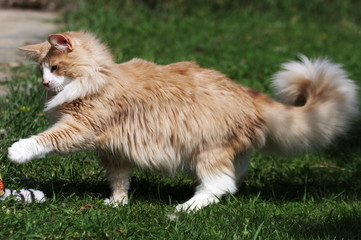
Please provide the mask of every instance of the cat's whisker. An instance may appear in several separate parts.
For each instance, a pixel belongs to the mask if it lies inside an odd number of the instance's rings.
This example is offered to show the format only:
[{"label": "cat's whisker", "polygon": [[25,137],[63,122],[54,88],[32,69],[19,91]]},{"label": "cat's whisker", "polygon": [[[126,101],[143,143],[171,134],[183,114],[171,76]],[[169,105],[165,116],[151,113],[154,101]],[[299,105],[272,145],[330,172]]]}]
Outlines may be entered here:
[{"label": "cat's whisker", "polygon": [[43,89],[42,96],[41,97],[45,99],[47,99],[48,93],[49,92],[45,89]]}]

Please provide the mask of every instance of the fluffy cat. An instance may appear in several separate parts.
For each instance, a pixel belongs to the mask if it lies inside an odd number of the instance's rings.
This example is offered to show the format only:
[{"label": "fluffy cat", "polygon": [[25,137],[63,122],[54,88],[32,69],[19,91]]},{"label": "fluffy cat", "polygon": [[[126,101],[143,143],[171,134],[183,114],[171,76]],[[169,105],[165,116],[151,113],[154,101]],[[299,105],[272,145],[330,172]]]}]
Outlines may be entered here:
[{"label": "fluffy cat", "polygon": [[331,144],[335,137],[344,133],[357,112],[357,87],[347,76],[340,66],[325,59],[310,60],[302,55],[300,62],[289,62],[283,65],[283,70],[275,75],[273,81],[277,96],[283,103],[275,101],[263,94],[235,83],[216,70],[202,68],[193,62],[180,62],[167,65],[160,65],[140,59],[134,59],[121,64],[115,64],[110,51],[91,34],[83,32],[68,32],[49,36],[47,42],[20,48],[34,55],[38,62],[43,78],[43,84],[49,92],[49,98],[44,109],[52,115],[54,123],[48,130],[15,143],[8,149],[8,158],[14,163],[23,163],[50,153],[67,153],[87,149],[95,149],[106,171],[112,192],[112,197],[106,201],[110,204],[120,205],[128,203],[129,175],[133,166],[172,173],[184,169],[194,171],[200,183],[191,199],[176,207],[176,211],[192,211],[217,202],[224,194],[233,194],[248,171],[251,151],[255,148],[265,148],[287,154],[299,154]]}]

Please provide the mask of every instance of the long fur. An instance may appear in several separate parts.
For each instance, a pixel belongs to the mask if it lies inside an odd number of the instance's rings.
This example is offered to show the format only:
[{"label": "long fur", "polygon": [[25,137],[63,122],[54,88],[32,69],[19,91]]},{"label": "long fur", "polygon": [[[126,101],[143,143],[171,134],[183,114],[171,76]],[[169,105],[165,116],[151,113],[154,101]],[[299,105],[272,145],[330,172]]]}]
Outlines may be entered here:
[{"label": "long fur", "polygon": [[[346,132],[350,123],[358,113],[357,104],[357,87],[352,80],[348,79],[346,72],[342,69],[340,65],[332,63],[326,59],[320,59],[310,60],[304,56],[300,56],[302,62],[295,62],[293,61],[283,64],[283,70],[274,75],[273,84],[277,96],[279,100],[287,105],[276,102],[273,102],[264,108],[263,113],[266,120],[269,133],[267,137],[268,148],[287,154],[298,154],[311,151],[328,145],[334,141],[336,137]],[[287,104],[302,106],[296,107],[291,107]]]},{"label": "long fur", "polygon": [[132,166],[174,173],[180,169],[193,170],[201,182],[191,200],[177,206],[178,211],[198,209],[212,203],[217,202],[222,195],[236,192],[238,183],[245,177],[249,166],[250,152],[255,148],[266,148],[288,154],[303,153],[331,143],[339,135],[344,133],[357,112],[356,86],[347,76],[340,66],[323,59],[310,60],[302,56],[300,62],[290,62],[283,65],[283,70],[274,76],[273,84],[282,103],[274,101],[267,96],[235,83],[218,71],[202,68],[193,62],[182,62],[165,65],[159,65],[138,58],[121,64],[115,64],[107,48],[89,33],[79,32],[69,32],[49,36],[49,41],[38,45],[26,46],[21,49],[36,55],[40,68],[55,69],[44,81],[52,81],[49,88],[50,98],[46,105],[45,110],[52,114],[55,121],[52,127],[44,132],[14,144],[9,150],[9,160],[20,163],[50,153],[65,153],[87,149],[94,149],[98,154],[106,170],[113,194],[107,202],[115,205],[127,203],[128,179]]}]

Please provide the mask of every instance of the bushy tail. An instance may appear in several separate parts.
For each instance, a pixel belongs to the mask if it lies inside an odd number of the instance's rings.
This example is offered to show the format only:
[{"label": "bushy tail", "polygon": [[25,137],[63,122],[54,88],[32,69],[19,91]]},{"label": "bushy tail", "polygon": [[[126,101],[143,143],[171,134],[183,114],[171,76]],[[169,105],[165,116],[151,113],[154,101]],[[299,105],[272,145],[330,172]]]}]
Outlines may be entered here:
[{"label": "bushy tail", "polygon": [[357,87],[352,80],[348,79],[347,75],[340,65],[332,63],[325,59],[310,60],[301,55],[301,62],[296,62],[292,61],[282,65],[283,70],[274,75],[273,82],[277,97],[280,102],[270,101],[265,101],[262,105],[262,110],[267,127],[266,132],[266,148],[278,151],[285,154],[297,154],[307,152],[317,148],[325,146],[329,144],[339,135],[344,133],[357,113]]}]

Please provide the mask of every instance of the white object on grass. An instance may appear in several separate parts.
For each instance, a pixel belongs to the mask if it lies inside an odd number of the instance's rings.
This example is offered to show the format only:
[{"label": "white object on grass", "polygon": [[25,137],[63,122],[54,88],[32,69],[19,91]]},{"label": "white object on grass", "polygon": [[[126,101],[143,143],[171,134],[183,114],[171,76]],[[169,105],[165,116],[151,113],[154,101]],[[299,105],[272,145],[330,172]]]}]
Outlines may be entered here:
[{"label": "white object on grass", "polygon": [[13,196],[15,200],[20,201],[29,202],[27,203],[37,202],[41,203],[45,202],[46,198],[44,193],[41,191],[32,189],[28,189],[14,190],[5,188],[4,190],[5,194],[0,197],[0,200],[4,200],[9,197],[12,196]]}]

